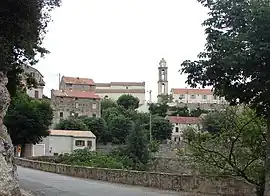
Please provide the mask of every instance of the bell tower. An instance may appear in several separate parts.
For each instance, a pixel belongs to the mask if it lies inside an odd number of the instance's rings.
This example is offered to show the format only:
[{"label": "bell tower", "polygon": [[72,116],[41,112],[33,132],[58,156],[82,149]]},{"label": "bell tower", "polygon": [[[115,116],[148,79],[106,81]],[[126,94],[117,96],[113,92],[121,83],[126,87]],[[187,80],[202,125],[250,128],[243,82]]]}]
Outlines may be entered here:
[{"label": "bell tower", "polygon": [[162,95],[168,95],[168,69],[166,61],[165,61],[163,57],[159,63],[158,72],[159,72],[158,89],[158,102],[159,102],[162,100],[160,99]]}]

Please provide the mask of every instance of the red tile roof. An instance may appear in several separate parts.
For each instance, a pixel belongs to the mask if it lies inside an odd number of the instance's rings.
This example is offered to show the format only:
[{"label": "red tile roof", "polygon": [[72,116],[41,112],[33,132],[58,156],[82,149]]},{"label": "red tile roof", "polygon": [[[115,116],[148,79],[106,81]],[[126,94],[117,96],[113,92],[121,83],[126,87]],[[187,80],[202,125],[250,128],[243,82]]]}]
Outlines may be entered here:
[{"label": "red tile roof", "polygon": [[168,118],[171,123],[186,124],[198,124],[200,122],[200,118],[196,117],[187,117],[173,116],[169,116]]},{"label": "red tile roof", "polygon": [[72,97],[76,98],[93,99],[102,99],[96,94],[94,93],[96,92],[82,91],[66,91],[52,90],[53,95],[54,95],[58,97]]},{"label": "red tile roof", "polygon": [[205,95],[212,95],[213,93],[211,89],[189,89],[183,88],[175,89],[177,88],[172,88],[171,90],[173,94],[192,94],[196,95],[194,94]]},{"label": "red tile roof", "polygon": [[89,85],[93,85],[95,84],[93,80],[88,78],[71,77],[67,77],[63,76],[62,79],[65,83],[70,84],[79,84],[77,85],[82,84],[80,85],[84,84]]}]

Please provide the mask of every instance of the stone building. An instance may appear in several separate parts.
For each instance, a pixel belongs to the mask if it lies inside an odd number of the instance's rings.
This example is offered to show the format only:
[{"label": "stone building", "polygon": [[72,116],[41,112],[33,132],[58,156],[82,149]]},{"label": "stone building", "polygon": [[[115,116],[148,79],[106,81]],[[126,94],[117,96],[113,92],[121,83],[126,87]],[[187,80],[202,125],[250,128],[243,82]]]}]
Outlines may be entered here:
[{"label": "stone building", "polygon": [[64,91],[68,90],[79,91],[84,91],[95,92],[96,88],[96,86],[93,80],[88,78],[70,77],[63,76],[60,82],[59,89]]},{"label": "stone building", "polygon": [[53,125],[55,125],[59,123],[60,119],[65,119],[69,117],[85,116],[96,117],[100,117],[101,115],[100,97],[93,92],[89,91],[59,90],[52,90],[51,93],[51,100],[52,106],[54,110],[54,116]]},{"label": "stone building", "polygon": [[108,83],[95,83],[96,87],[96,93],[102,98],[109,98],[115,100],[117,100],[121,95],[125,94],[129,94],[133,96],[138,98],[140,101],[140,105],[144,104],[145,102],[145,82],[112,82]]},{"label": "stone building", "polygon": [[[44,79],[43,81],[43,76],[38,70],[31,66],[25,66],[24,68],[23,66],[24,72],[25,74],[29,74],[30,75],[34,78],[36,79],[37,83],[38,84],[36,88],[27,89],[27,93],[30,97],[38,99],[41,99],[43,96],[43,91],[45,84]],[[25,77],[24,75],[23,78]]]}]

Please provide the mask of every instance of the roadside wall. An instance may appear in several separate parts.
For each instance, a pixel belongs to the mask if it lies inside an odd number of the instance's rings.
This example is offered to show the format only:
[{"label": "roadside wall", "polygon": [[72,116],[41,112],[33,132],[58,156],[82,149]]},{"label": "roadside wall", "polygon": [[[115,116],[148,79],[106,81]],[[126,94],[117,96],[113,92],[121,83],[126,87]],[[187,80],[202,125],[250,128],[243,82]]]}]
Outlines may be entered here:
[{"label": "roadside wall", "polygon": [[235,178],[227,177],[199,176],[173,174],[167,173],[149,172],[125,170],[96,168],[66,165],[39,161],[20,158],[16,158],[16,164],[20,166],[39,170],[71,176],[96,180],[108,181],[108,182],[142,186],[146,187],[150,187],[167,190],[186,192],[189,196],[233,196],[255,196],[255,190],[254,186]]}]

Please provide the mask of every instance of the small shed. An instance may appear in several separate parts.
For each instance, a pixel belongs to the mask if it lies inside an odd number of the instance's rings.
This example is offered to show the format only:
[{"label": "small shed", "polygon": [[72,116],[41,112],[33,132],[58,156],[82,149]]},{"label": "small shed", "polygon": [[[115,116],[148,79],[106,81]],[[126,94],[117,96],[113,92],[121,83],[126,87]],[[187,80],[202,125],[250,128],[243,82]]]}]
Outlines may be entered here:
[{"label": "small shed", "polygon": [[50,135],[47,137],[43,139],[43,141],[38,144],[34,145],[32,151],[32,156],[49,156],[61,154],[70,153],[75,150],[87,148],[91,151],[96,151],[96,136],[90,131],[65,130],[50,130]]}]

